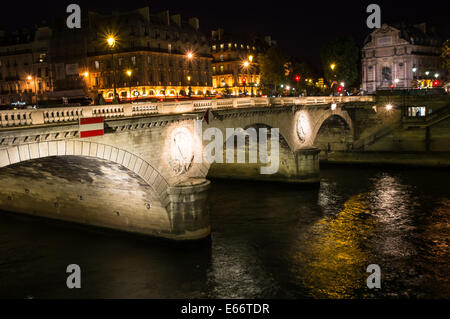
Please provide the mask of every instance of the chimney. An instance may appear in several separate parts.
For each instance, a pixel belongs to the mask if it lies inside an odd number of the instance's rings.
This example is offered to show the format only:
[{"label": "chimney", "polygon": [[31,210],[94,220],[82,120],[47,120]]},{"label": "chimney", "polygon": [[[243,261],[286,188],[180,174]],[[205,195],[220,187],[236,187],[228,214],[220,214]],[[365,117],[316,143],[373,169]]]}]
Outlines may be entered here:
[{"label": "chimney", "polygon": [[419,29],[424,33],[426,33],[427,30],[426,23],[419,23],[421,24],[416,24],[415,27]]},{"label": "chimney", "polygon": [[189,21],[189,25],[197,31],[199,30],[199,19],[195,17],[193,18],[189,18],[188,23]]},{"label": "chimney", "polygon": [[177,15],[172,15],[170,18],[171,22],[179,27],[181,27],[181,15],[179,14],[175,14]]},{"label": "chimney", "polygon": [[170,11],[167,10],[163,11],[159,13],[157,13],[157,15],[165,25],[170,25],[170,17],[169,12]]}]

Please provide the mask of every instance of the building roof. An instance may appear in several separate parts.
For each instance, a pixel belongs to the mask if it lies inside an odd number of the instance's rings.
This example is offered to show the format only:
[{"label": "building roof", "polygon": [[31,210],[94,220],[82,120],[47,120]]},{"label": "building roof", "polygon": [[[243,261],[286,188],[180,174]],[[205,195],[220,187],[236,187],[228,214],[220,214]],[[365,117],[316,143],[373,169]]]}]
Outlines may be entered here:
[{"label": "building roof", "polygon": [[[400,38],[405,40],[411,44],[429,46],[441,46],[442,40],[439,36],[434,28],[429,26],[425,23],[418,24],[414,25],[403,23],[405,22],[401,22],[388,25],[400,31]],[[364,41],[364,45],[372,41],[372,33],[367,36]],[[374,32],[378,30],[377,28]]]}]

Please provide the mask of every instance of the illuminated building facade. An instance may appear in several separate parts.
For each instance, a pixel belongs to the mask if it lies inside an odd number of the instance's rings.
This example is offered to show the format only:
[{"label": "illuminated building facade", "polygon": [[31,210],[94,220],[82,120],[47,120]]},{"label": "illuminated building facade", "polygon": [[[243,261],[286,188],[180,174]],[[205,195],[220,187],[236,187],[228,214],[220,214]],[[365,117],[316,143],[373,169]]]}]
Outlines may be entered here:
[{"label": "illuminated building facade", "polygon": [[441,69],[440,60],[440,49],[441,41],[434,31],[425,24],[409,26],[403,24],[395,25],[391,25],[383,24],[381,28],[374,31],[366,38],[364,46],[362,50],[362,89],[369,93],[373,93],[377,90],[384,89],[400,89],[423,88],[439,86],[444,75]]},{"label": "illuminated building facade", "polygon": [[245,39],[239,39],[239,37],[224,34],[224,30],[219,29],[212,32],[211,42],[212,64],[212,83],[214,88],[214,92],[222,94],[238,96],[244,94],[249,96],[260,94],[260,87],[261,76],[257,59],[258,54],[262,52],[268,47],[276,43],[269,37],[262,39],[255,37],[251,40]]},{"label": "illuminated building facade", "polygon": [[149,8],[145,7],[134,11],[109,15],[103,15],[96,13],[89,13],[90,30],[88,39],[87,86],[93,94],[100,93],[108,101],[114,97],[114,85],[119,99],[138,99],[150,97],[159,97],[204,96],[212,93],[211,70],[211,56],[207,39],[199,30],[199,22],[197,18],[191,18],[186,21],[179,15],[171,15],[166,11],[154,15],[150,14]]},{"label": "illuminated building facade", "polygon": [[24,29],[13,32],[0,32],[0,105],[13,105],[21,102],[25,102],[29,104],[36,102],[36,96],[40,100],[45,98],[45,93],[52,90],[52,85],[51,76],[48,63],[48,52],[49,42],[52,35],[51,29],[45,26],[41,26],[33,29]]}]

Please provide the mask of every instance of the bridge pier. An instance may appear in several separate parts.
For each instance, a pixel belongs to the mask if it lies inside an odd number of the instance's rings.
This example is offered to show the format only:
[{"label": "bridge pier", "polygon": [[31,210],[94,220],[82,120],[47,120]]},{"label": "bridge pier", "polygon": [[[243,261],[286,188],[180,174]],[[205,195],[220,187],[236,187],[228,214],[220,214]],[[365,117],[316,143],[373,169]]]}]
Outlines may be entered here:
[{"label": "bridge pier", "polygon": [[202,178],[192,178],[178,183],[168,188],[168,192],[170,203],[168,208],[170,217],[173,238],[179,240],[191,240],[200,239],[209,236],[211,230],[210,225],[210,215],[206,205],[207,194],[210,187],[210,181]]},{"label": "bridge pier", "polygon": [[294,154],[295,160],[295,175],[294,179],[299,182],[306,183],[319,183],[320,179],[319,157],[320,149],[318,148],[313,147],[309,148],[301,149],[296,150]]}]

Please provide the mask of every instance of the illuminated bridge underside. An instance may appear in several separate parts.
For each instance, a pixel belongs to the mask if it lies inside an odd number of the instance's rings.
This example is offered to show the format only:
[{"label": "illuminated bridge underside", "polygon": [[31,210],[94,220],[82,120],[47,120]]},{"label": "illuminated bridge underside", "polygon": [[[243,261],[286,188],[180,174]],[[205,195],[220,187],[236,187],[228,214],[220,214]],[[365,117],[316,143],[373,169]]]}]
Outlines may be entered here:
[{"label": "illuminated bridge underside", "polygon": [[[0,167],[11,166],[20,171],[22,161],[44,161],[48,158],[71,158],[68,165],[73,162],[73,158],[87,158],[123,168],[146,185],[150,207],[144,214],[165,215],[167,228],[159,229],[147,219],[133,220],[132,214],[119,226],[116,220],[99,218],[94,222],[85,216],[79,219],[67,217],[65,210],[48,204],[46,213],[37,213],[23,207],[14,206],[15,201],[7,200],[9,194],[7,188],[1,193],[0,209],[15,211],[106,227],[182,240],[202,238],[210,234],[209,212],[205,209],[205,205],[209,183],[206,178],[210,169],[213,176],[283,181],[301,183],[319,182],[318,148],[314,144],[323,123],[331,117],[339,117],[352,132],[352,121],[343,107],[347,103],[372,103],[369,97],[330,98],[326,97],[309,97],[301,99],[291,98],[273,99],[259,98],[193,101],[169,103],[130,104],[34,110],[0,111]],[[272,175],[260,175],[260,164],[223,164],[195,163],[191,155],[198,151],[202,152],[209,142],[194,134],[194,118],[201,118],[209,108],[210,123],[203,122],[202,132],[212,127],[217,128],[225,138],[227,128],[243,128],[256,127],[279,128],[280,138],[280,153],[277,172]],[[86,138],[78,138],[78,118],[102,115],[105,119],[105,135]],[[20,193],[15,192],[14,199],[20,202]],[[105,211],[111,211],[110,204],[105,202]],[[78,164],[77,169],[83,170],[83,166]],[[9,173],[14,175],[14,170],[8,169]],[[331,109],[331,104],[336,104],[335,108]]]}]

